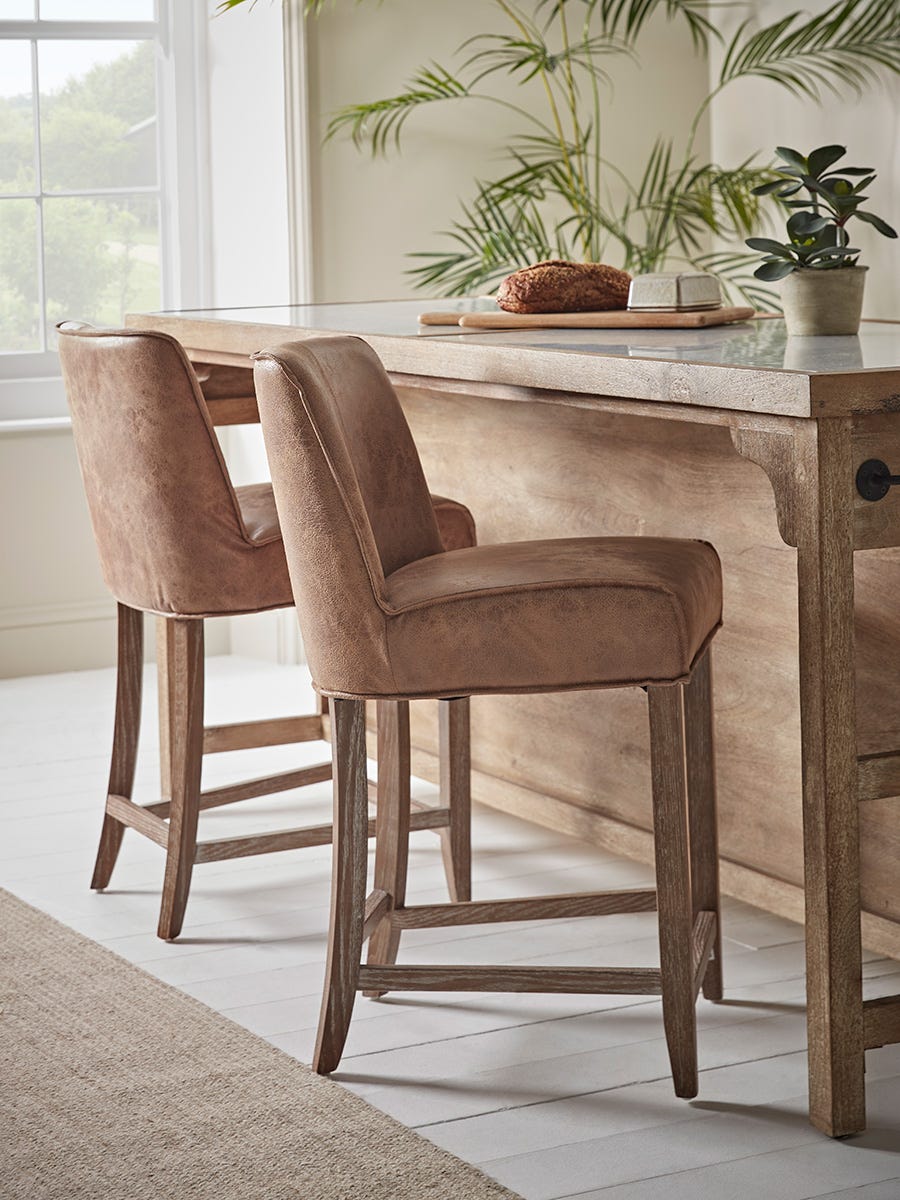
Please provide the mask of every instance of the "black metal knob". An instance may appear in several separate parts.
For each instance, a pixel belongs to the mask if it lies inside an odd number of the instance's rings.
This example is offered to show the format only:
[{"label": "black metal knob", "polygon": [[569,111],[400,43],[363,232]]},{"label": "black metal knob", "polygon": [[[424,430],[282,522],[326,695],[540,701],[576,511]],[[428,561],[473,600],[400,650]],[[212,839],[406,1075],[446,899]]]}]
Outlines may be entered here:
[{"label": "black metal knob", "polygon": [[900,475],[892,475],[889,468],[883,461],[876,459],[870,459],[861,464],[856,474],[856,485],[858,493],[865,499],[869,501],[879,501],[887,495],[891,487],[900,483]]}]

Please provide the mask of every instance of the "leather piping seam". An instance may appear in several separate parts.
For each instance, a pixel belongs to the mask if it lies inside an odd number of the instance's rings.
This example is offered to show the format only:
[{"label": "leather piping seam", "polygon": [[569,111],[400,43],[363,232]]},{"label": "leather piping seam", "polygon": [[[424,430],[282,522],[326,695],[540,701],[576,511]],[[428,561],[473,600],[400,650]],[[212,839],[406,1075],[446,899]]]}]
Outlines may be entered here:
[{"label": "leather piping seam", "polygon": [[675,593],[663,584],[640,584],[632,582],[609,582],[605,581],[562,579],[452,593],[426,599],[388,610],[392,617],[450,602],[463,601],[474,598],[480,599],[534,591],[544,591],[558,589],[574,589],[597,588],[605,590],[625,589],[637,592],[651,592],[665,596],[670,603],[678,632],[679,650],[683,655],[687,644],[687,629],[684,614]]},{"label": "leather piping seam", "polygon": [[214,610],[194,613],[171,609],[166,610],[149,607],[139,606],[130,601],[122,600],[113,593],[114,599],[126,607],[151,615],[169,619],[202,620],[220,617],[226,617],[248,615],[291,608],[295,607],[293,598],[264,606],[236,610],[232,608],[218,611]]}]

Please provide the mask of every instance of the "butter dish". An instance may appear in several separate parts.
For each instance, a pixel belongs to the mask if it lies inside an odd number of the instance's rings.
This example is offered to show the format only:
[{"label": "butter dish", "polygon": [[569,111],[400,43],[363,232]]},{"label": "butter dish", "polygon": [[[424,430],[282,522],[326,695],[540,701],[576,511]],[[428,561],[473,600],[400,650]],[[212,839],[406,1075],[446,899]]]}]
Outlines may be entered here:
[{"label": "butter dish", "polygon": [[642,311],[695,311],[719,308],[722,303],[722,295],[718,279],[710,273],[649,273],[636,276],[631,281],[628,297],[628,309]]}]

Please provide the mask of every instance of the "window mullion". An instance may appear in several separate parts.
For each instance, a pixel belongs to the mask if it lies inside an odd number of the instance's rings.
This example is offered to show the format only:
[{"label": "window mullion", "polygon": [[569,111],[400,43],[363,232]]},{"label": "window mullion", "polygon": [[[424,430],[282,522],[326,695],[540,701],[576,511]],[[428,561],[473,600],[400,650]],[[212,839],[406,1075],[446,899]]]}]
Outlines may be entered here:
[{"label": "window mullion", "polygon": [[64,40],[157,40],[160,36],[160,24],[156,21],[111,22],[106,21],[88,22],[44,21],[0,21],[0,33],[4,38]]},{"label": "window mullion", "polygon": [[38,269],[38,307],[40,323],[40,349],[45,352],[48,348],[47,339],[46,287],[43,186],[42,157],[41,150],[41,122],[39,60],[37,40],[31,39],[32,76],[32,102],[34,145],[34,162],[37,214],[36,228],[37,233]]},{"label": "window mullion", "polygon": [[159,193],[161,187],[157,185],[143,185],[125,186],[109,188],[97,187],[82,189],[54,189],[43,193],[52,198],[70,198],[104,196],[154,195]]}]

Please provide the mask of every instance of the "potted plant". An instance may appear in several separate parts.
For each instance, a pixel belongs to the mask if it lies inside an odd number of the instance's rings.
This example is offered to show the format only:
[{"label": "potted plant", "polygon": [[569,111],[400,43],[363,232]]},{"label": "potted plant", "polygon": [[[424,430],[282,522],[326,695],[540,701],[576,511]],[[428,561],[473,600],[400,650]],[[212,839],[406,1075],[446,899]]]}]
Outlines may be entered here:
[{"label": "potted plant", "polygon": [[864,193],[877,177],[871,168],[835,166],[846,153],[844,146],[830,145],[813,150],[807,157],[785,146],[775,150],[782,162],[777,179],[754,188],[755,195],[773,194],[786,208],[795,210],[787,220],[787,243],[764,237],[748,238],[747,246],[766,255],[753,274],[767,283],[783,279],[781,294],[788,335],[856,335],[860,323],[866,268],[858,264],[859,249],[851,246],[847,225],[854,218],[871,225],[886,237],[897,238],[897,232],[881,218],[860,208],[868,198]]}]

